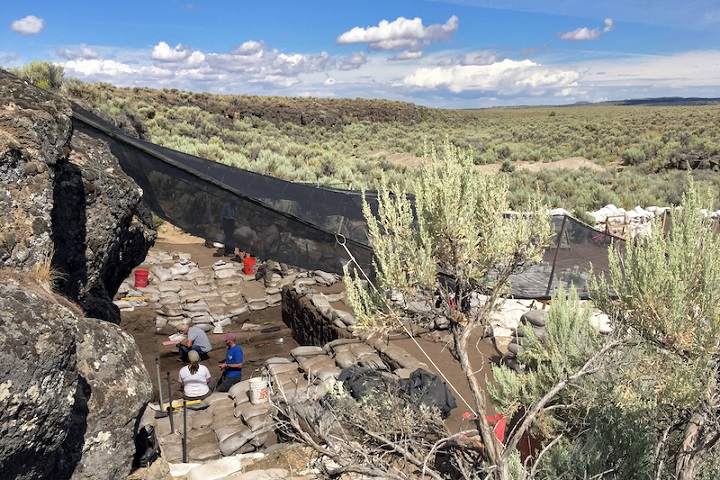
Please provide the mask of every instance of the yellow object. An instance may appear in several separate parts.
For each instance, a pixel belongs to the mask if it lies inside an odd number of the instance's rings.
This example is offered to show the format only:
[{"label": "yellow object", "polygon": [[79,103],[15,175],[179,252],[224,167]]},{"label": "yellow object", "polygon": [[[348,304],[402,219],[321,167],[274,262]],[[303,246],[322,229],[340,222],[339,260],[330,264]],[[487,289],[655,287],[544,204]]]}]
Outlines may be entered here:
[{"label": "yellow object", "polygon": [[173,409],[174,408],[175,409],[183,406],[183,402],[185,402],[185,405],[191,405],[201,403],[201,400],[176,400],[172,402]]}]

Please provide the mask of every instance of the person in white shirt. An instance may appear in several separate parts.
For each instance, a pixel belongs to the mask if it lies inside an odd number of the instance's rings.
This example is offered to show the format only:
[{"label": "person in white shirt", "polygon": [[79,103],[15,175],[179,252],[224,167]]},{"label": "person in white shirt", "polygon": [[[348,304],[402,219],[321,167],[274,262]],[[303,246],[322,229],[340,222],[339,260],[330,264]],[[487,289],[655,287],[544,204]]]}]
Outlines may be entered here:
[{"label": "person in white shirt", "polygon": [[200,357],[196,350],[190,350],[188,353],[188,364],[180,369],[178,378],[183,390],[183,398],[187,400],[202,400],[208,397],[212,392],[211,384],[212,378],[208,368],[200,364]]}]

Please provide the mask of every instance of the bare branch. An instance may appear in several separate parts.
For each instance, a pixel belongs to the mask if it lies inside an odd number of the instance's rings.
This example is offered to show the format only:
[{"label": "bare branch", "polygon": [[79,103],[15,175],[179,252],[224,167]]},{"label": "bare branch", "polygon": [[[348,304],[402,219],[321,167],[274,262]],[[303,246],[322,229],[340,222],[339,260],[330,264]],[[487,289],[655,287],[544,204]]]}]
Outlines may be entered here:
[{"label": "bare branch", "polygon": [[563,436],[564,435],[560,434],[544,447],[540,453],[535,460],[531,469],[529,477],[533,479],[537,472],[537,468],[539,467],[541,460],[545,453],[549,451],[556,443],[560,441]]},{"label": "bare branch", "polygon": [[574,374],[559,382],[552,388],[538,401],[530,412],[525,417],[522,423],[515,429],[511,432],[503,456],[506,460],[516,448],[522,436],[527,430],[539,413],[545,409],[547,404],[554,399],[559,392],[568,385],[580,378],[598,371],[600,367],[592,367],[611,350],[622,344],[622,342],[615,340],[606,344],[598,351],[590,357],[583,366]]}]

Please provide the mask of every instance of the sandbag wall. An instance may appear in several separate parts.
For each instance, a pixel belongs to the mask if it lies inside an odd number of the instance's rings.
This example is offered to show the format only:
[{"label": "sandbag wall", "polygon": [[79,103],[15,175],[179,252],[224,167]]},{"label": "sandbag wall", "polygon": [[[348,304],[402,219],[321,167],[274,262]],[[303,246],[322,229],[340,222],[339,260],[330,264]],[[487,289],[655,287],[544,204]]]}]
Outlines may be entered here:
[{"label": "sandbag wall", "polygon": [[[285,287],[282,293],[282,317],[284,322],[292,331],[293,338],[301,345],[308,345],[321,346],[338,339],[347,339],[352,338],[352,325],[346,325],[338,315],[334,321],[332,314],[324,316],[314,302],[315,297],[326,297],[321,293],[310,294],[294,287]],[[337,321],[343,324],[338,326]]]}]

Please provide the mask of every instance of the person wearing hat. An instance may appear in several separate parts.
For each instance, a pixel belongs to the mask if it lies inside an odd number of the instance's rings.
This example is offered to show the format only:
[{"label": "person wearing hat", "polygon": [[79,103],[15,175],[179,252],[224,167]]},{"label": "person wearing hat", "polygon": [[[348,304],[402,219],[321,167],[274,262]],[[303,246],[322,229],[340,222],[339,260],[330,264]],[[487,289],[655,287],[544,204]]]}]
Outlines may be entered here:
[{"label": "person wearing hat", "polygon": [[211,350],[212,346],[205,332],[200,328],[193,326],[182,326],[177,329],[178,331],[186,336],[186,339],[180,342],[178,346],[181,361],[186,362],[188,361],[188,352],[192,350],[196,351],[201,359],[205,359],[209,358],[208,354]]},{"label": "person wearing hat", "polygon": [[232,333],[228,333],[224,335],[223,340],[228,348],[225,361],[218,364],[223,371],[221,380],[216,389],[219,392],[228,392],[231,387],[241,381],[243,360],[243,352],[241,348],[236,342],[236,336]]},{"label": "person wearing hat", "polygon": [[190,350],[188,353],[188,365],[181,368],[178,377],[179,382],[183,390],[183,398],[187,400],[202,400],[208,397],[212,392],[211,384],[212,377],[207,367],[200,364],[200,356],[196,350]]}]

